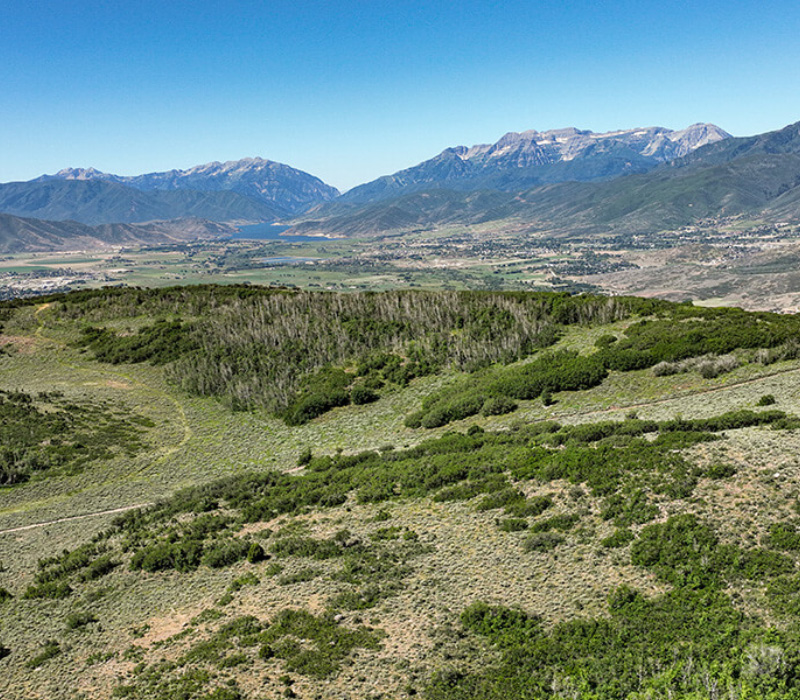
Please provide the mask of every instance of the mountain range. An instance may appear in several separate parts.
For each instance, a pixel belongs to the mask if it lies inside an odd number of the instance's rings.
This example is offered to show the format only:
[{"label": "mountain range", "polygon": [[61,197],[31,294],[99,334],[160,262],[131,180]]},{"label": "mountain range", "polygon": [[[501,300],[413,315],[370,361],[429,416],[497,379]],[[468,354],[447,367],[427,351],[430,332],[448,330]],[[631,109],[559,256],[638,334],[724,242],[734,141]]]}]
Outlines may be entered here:
[{"label": "mountain range", "polygon": [[625,174],[647,172],[662,163],[682,157],[702,146],[729,138],[729,134],[713,124],[696,124],[680,131],[656,127],[600,133],[569,128],[540,132],[532,130],[520,133],[509,132],[495,143],[447,148],[435,157],[420,164],[351,189],[339,199],[345,202],[366,203],[436,187],[458,190],[491,189],[505,191],[521,190],[538,185],[566,181],[589,181],[610,179]]},{"label": "mountain range", "polygon": [[[648,171],[612,177],[555,182],[524,189],[463,191],[459,188],[444,185],[419,191],[415,183],[392,198],[377,198],[369,202],[347,201],[347,196],[307,212],[288,233],[340,236],[364,236],[412,229],[462,225],[490,224],[498,229],[537,230],[582,236],[601,232],[644,233],[684,226],[711,217],[751,214],[773,221],[800,218],[800,122],[774,132],[746,138],[715,138],[673,160],[664,160]],[[558,168],[580,160],[556,162]]]},{"label": "mountain range", "polygon": [[205,192],[231,192],[267,205],[275,214],[284,216],[302,211],[310,205],[333,199],[339,195],[338,190],[324,183],[318,178],[284,164],[256,157],[222,163],[216,162],[196,166],[186,170],[173,170],[133,176],[122,176],[106,173],[90,168],[66,168],[53,175],[44,175],[33,182],[45,182],[54,180],[77,181],[99,181],[112,182],[146,192],[186,190]]},{"label": "mountain range", "polygon": [[452,147],[417,165],[354,188],[343,194],[308,173],[259,157],[134,176],[121,176],[88,169],[69,168],[26,182],[0,184],[0,212],[29,219],[76,222],[89,226],[198,219],[229,224],[284,221],[294,224],[287,233],[338,236],[368,236],[458,225],[490,227],[497,230],[537,231],[580,236],[604,232],[645,233],[684,226],[705,218],[746,214],[769,220],[794,220],[800,212],[800,122],[778,131],[737,139],[713,124],[696,124],[679,131],[653,127],[599,133],[571,128],[546,131],[509,132],[495,143]]}]

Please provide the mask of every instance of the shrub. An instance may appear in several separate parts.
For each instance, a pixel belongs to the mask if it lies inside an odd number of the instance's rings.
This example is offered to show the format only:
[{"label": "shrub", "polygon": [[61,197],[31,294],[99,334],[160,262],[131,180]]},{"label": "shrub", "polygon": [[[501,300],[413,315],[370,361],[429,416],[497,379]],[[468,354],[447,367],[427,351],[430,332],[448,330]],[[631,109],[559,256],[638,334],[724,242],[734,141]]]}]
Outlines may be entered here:
[{"label": "shrub", "polygon": [[376,392],[362,384],[356,384],[351,391],[351,400],[354,405],[364,405],[375,401],[380,398],[377,392]]},{"label": "shrub", "polygon": [[515,532],[524,530],[528,528],[528,524],[526,520],[521,518],[506,518],[497,520],[496,522],[500,530],[506,532]]},{"label": "shrub", "polygon": [[32,669],[40,666],[48,660],[57,656],[61,653],[61,648],[57,641],[53,640],[48,640],[43,646],[41,652],[26,663],[27,667]]},{"label": "shrub", "polygon": [[609,548],[618,548],[626,545],[635,539],[635,535],[629,529],[623,528],[618,528],[612,535],[601,540],[600,544],[604,547]]},{"label": "shrub", "polygon": [[706,468],[705,473],[705,477],[712,479],[722,479],[734,476],[737,472],[736,467],[730,464],[717,463],[719,464],[713,464]]},{"label": "shrub", "polygon": [[530,528],[532,532],[547,532],[551,530],[556,530],[565,531],[571,529],[578,521],[580,517],[576,514],[561,514],[534,523]]},{"label": "shrub", "polygon": [[[206,549],[201,559],[201,564],[213,568],[222,568],[233,564],[247,557],[251,548],[251,544],[244,540],[237,540],[225,540]],[[253,543],[255,546],[260,547],[257,543]]]},{"label": "shrub", "polygon": [[509,487],[504,489],[487,495],[480,501],[476,507],[478,511],[484,511],[509,506],[507,505],[520,503],[525,501],[525,497],[523,493],[515,488]]},{"label": "shrub", "polygon": [[253,542],[250,546],[247,552],[247,559],[249,563],[257,563],[262,561],[266,559],[267,555],[262,546],[258,542]]},{"label": "shrub", "polygon": [[523,547],[526,552],[548,552],[553,550],[564,542],[564,537],[560,535],[550,532],[541,532],[532,535],[525,540]]},{"label": "shrub", "polygon": [[771,394],[766,394],[761,396],[756,405],[759,406],[767,406],[774,405],[776,402],[775,396]]},{"label": "shrub", "polygon": [[525,500],[513,501],[505,507],[506,512],[510,515],[518,517],[537,516],[553,505],[552,496],[536,496]]},{"label": "shrub", "polygon": [[600,349],[607,348],[617,342],[617,336],[610,334],[604,334],[598,338],[595,342],[595,347]]},{"label": "shrub", "polygon": [[52,599],[62,599],[68,597],[72,592],[72,588],[65,582],[50,581],[37,586],[32,585],[28,587],[23,595],[23,598],[30,599],[39,599],[43,598]]},{"label": "shrub", "polygon": [[490,398],[485,401],[481,410],[482,415],[486,416],[501,415],[515,411],[518,406],[511,398],[501,396]]},{"label": "shrub", "polygon": [[87,612],[75,612],[68,615],[65,621],[66,630],[75,630],[86,626],[91,623],[97,622],[97,618],[94,614]]}]

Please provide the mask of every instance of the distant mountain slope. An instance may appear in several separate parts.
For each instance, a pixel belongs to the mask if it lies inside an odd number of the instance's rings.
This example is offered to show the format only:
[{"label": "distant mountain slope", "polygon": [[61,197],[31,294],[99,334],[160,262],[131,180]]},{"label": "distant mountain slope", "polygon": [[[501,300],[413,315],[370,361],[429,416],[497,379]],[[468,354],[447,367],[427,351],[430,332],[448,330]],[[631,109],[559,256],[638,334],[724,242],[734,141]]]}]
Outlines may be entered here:
[{"label": "distant mountain slope", "polygon": [[278,220],[284,213],[269,204],[229,191],[207,191],[179,190],[146,192],[117,183],[99,179],[77,180],[51,180],[0,184],[0,211],[18,216],[55,220],[72,220],[91,225],[107,223],[133,223],[191,217],[203,218],[215,221],[248,221],[265,222]]},{"label": "distant mountain slope", "polygon": [[342,201],[358,203],[370,202],[436,187],[458,190],[494,189],[506,191],[520,190],[537,185],[567,181],[588,181],[610,179],[624,174],[647,172],[660,164],[683,156],[704,145],[730,138],[729,134],[712,124],[696,124],[681,131],[673,131],[660,127],[624,130],[600,134],[571,128],[543,132],[531,131],[507,134],[494,144],[449,148],[437,156],[418,165],[354,188],[341,197]]},{"label": "distant mountain slope", "polygon": [[[800,127],[799,123],[776,132],[743,139],[733,139],[706,145],[678,160],[661,166],[650,172],[598,182],[563,182],[495,197],[482,213],[474,202],[489,201],[488,193],[464,193],[440,190],[414,194],[368,205],[332,206],[330,216],[324,207],[309,213],[309,219],[294,228],[298,232],[337,235],[363,235],[383,233],[400,228],[385,225],[389,220],[384,212],[391,209],[394,220],[413,221],[413,227],[432,227],[445,225],[496,222],[499,228],[507,225],[532,227],[578,235],[603,231],[624,232],[647,232],[679,227],[704,218],[748,213],[774,219],[800,219]],[[432,207],[433,200],[447,202],[446,206]]]},{"label": "distant mountain slope", "polygon": [[123,224],[106,224],[99,226],[90,226],[73,221],[50,221],[18,217],[0,213],[0,253],[7,254],[11,253],[96,248],[105,245],[126,245],[168,243],[229,234],[231,229],[223,225],[201,220],[174,222],[161,222],[141,225]]},{"label": "distant mountain slope", "polygon": [[796,122],[781,129],[749,137],[730,138],[723,142],[709,143],[671,164],[675,167],[700,167],[726,163],[749,156],[768,155],[774,155],[800,152],[800,122]]},{"label": "distant mountain slope", "polygon": [[268,205],[282,215],[296,213],[320,202],[328,201],[338,196],[339,191],[311,175],[284,164],[259,158],[246,158],[237,161],[217,162],[196,166],[187,170],[176,170],[132,176],[122,176],[101,172],[94,169],[67,168],[53,175],[42,176],[38,181],[65,180],[93,181],[98,180],[113,182],[145,191],[193,190],[207,192],[231,191]]}]

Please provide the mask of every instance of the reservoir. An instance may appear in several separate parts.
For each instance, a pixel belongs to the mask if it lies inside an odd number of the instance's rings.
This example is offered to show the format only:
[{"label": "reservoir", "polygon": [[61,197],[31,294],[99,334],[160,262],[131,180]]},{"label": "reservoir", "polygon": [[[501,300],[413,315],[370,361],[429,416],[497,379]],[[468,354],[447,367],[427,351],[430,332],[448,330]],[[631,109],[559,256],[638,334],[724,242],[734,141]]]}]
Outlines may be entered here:
[{"label": "reservoir", "polygon": [[281,241],[285,243],[298,242],[309,242],[329,240],[335,240],[317,236],[289,236],[281,237],[280,234],[289,229],[289,226],[265,223],[243,226],[236,232],[232,234],[231,239],[238,240],[266,240]]}]

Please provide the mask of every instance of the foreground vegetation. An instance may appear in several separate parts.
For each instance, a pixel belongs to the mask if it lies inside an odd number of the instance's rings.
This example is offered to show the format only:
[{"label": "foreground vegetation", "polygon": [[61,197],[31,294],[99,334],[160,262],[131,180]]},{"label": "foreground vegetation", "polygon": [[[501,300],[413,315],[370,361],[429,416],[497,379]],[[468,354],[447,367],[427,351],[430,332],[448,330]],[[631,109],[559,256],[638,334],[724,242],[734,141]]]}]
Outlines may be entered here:
[{"label": "foreground vegetation", "polygon": [[[797,320],[793,317],[702,309],[653,301],[557,295],[397,295],[337,298],[274,290],[208,288],[189,290],[114,290],[7,305],[2,312],[10,349],[0,360],[9,435],[28,436],[18,449],[66,455],[0,491],[5,523],[34,525],[48,502],[84,504],[84,515],[154,500],[144,507],[20,531],[0,531],[0,686],[7,697],[259,698],[263,697],[604,698],[799,698],[800,522]],[[250,347],[267,371],[284,372],[271,353],[314,353],[283,404],[238,403],[220,390],[203,399],[185,377],[210,347]],[[259,378],[245,351],[229,365],[229,386]],[[338,393],[348,397],[321,411],[298,411],[303,401]],[[78,440],[52,440],[65,424]],[[326,433],[346,434],[344,444],[324,442]],[[40,390],[56,380],[61,394]]]}]

